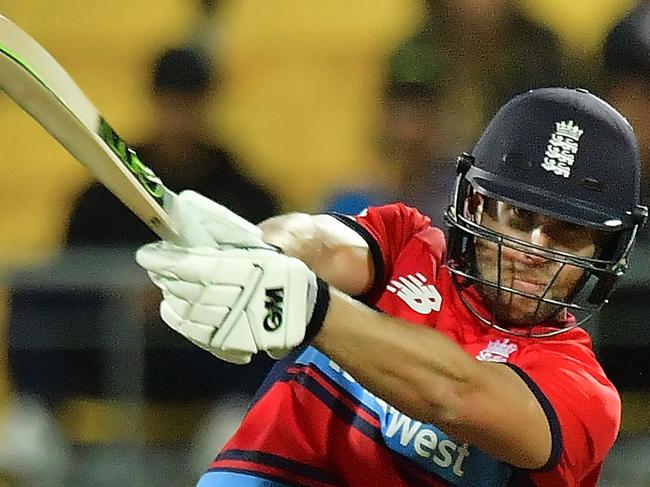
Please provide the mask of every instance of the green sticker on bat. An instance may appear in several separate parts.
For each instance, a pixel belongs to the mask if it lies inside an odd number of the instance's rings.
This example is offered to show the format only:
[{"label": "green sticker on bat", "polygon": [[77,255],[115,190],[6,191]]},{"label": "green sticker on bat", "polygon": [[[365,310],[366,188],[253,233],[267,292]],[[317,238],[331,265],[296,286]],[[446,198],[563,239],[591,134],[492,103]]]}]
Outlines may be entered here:
[{"label": "green sticker on bat", "polygon": [[141,161],[135,151],[128,146],[110,126],[101,116],[98,134],[106,143],[112,151],[123,163],[128,170],[137,178],[148,193],[162,206],[163,203],[164,189],[161,181],[155,173]]}]

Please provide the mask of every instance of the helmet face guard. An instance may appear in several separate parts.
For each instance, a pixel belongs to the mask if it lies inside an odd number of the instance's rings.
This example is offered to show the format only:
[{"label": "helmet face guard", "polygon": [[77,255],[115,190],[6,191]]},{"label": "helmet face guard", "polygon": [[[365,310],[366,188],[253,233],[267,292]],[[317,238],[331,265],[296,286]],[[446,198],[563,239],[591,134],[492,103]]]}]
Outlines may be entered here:
[{"label": "helmet face guard", "polygon": [[[534,212],[556,217],[553,207],[542,208],[532,205],[530,201],[516,202],[510,197],[505,197],[486,190],[481,183],[487,178],[495,179],[494,175],[476,168],[473,157],[464,153],[458,159],[458,174],[451,204],[445,216],[449,235],[447,266],[463,302],[481,321],[503,332],[514,335],[536,337],[550,336],[565,332],[584,323],[605,304],[618,279],[627,270],[627,259],[640,225],[645,221],[647,210],[639,206],[623,227],[612,230],[605,224],[587,224],[573,214],[573,218],[561,219],[607,232],[607,244],[591,257],[580,256],[562,251],[540,246],[494,230],[481,224],[470,210],[470,199],[477,193],[489,198],[503,201]],[[503,277],[504,261],[504,249],[512,249],[554,263],[557,269],[539,294],[516,289],[506,283]],[[469,293],[472,288],[477,289],[485,299],[489,294],[493,300],[492,307],[505,295],[518,296],[536,305],[529,324],[524,326],[519,323],[515,325],[501,321],[494,310],[480,311],[478,306],[473,305]],[[567,267],[574,267],[582,270],[582,276],[568,295],[561,299],[553,298],[551,291],[561,273]],[[495,249],[496,277],[488,278],[480,271],[476,250],[479,241],[488,243]],[[576,316],[576,320],[563,325],[559,317],[565,310]],[[586,214],[598,214],[597,211],[586,210]],[[514,190],[521,190],[521,185],[517,184]],[[500,184],[508,184],[502,179]]]},{"label": "helmet face guard", "polygon": [[[483,321],[505,332],[528,336],[545,336],[557,334],[583,323],[606,302],[617,280],[626,270],[628,256],[639,228],[647,219],[647,208],[639,206],[640,162],[638,142],[632,128],[625,118],[606,102],[584,90],[545,88],[530,91],[514,98],[501,108],[487,126],[472,153],[459,156],[457,180],[453,199],[445,217],[449,230],[448,266],[464,302]],[[523,233],[497,222],[488,227],[476,215],[476,202],[496,200],[498,208],[514,207],[544,217],[540,221],[557,221],[590,229],[589,235],[605,234],[605,242],[597,247],[596,253],[587,257],[562,251],[568,246],[539,247]],[[522,257],[524,262],[543,264],[544,275],[555,272],[527,285],[515,283],[524,266],[516,263],[510,256]],[[473,289],[481,294],[477,297],[488,307],[472,304],[476,297]],[[577,317],[561,321],[566,310]]]}]

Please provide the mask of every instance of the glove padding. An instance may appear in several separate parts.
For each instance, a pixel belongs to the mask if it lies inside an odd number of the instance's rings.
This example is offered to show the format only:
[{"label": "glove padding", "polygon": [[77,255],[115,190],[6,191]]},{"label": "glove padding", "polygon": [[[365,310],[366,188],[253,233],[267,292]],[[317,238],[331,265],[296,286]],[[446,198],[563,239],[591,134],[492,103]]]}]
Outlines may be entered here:
[{"label": "glove padding", "polygon": [[179,233],[190,246],[202,246],[222,248],[229,247],[251,247],[274,248],[262,241],[262,230],[250,222],[223,206],[191,190],[185,190],[175,197],[170,213],[170,217],[176,226]]},{"label": "glove padding", "polygon": [[[175,196],[170,216],[180,234],[188,246],[202,246],[218,248],[225,248],[242,246],[268,248],[269,246],[263,242],[261,229],[233,212],[227,208],[192,190],[186,190]],[[250,359],[250,353],[230,351],[212,352],[223,360],[234,363],[248,363]]]},{"label": "glove padding", "polygon": [[224,360],[235,363],[248,363],[253,353],[264,350],[275,359],[304,341],[309,327],[308,339],[313,338],[322,324],[329,301],[327,286],[301,261],[270,249],[252,248],[217,249],[209,247],[180,247],[164,241],[141,246],[136,255],[137,263],[145,268],[153,282],[163,291],[163,299],[160,308],[161,317],[170,327],[197,345]]}]

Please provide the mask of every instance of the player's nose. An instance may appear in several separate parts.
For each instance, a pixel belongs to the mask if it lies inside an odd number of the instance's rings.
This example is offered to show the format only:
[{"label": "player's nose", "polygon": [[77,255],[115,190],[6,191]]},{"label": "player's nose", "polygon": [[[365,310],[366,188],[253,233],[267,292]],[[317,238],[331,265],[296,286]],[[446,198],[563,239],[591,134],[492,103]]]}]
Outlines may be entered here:
[{"label": "player's nose", "polygon": [[[531,231],[529,240],[532,245],[543,248],[548,248],[551,242],[551,241],[543,226],[538,226]],[[528,264],[536,266],[540,265],[546,260],[539,252],[534,249],[531,249],[525,253],[525,258]]]},{"label": "player's nose", "polygon": [[[541,251],[526,245],[514,245],[509,248],[504,248],[504,256],[510,259],[516,260],[529,266],[536,267],[542,265],[547,259],[543,256],[543,252]],[[526,236],[521,240],[536,247],[547,248],[551,241],[541,228],[535,228]]]}]

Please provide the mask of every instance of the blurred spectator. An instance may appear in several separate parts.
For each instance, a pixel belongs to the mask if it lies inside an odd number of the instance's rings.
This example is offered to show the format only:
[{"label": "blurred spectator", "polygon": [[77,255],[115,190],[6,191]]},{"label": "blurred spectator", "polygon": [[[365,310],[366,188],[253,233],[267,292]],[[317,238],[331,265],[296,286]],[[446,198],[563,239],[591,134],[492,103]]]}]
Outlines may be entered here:
[{"label": "blurred spectator", "polygon": [[[630,258],[632,272],[627,274],[596,321],[597,331],[595,335],[596,351],[609,377],[624,394],[624,423],[635,425],[627,434],[623,433],[603,468],[602,486],[630,487],[640,485],[650,485],[650,426],[648,422],[647,395],[650,391],[650,337],[648,319],[650,308],[647,303],[650,292],[650,228],[646,227],[640,230],[636,248]],[[642,162],[641,187],[641,202],[647,205],[650,200],[650,1],[641,1],[608,32],[603,48],[605,98],[629,120],[638,135]],[[626,394],[640,395],[642,407],[634,407],[634,401],[626,400]]]},{"label": "blurred spectator", "polygon": [[[647,318],[650,308],[644,304],[650,291],[650,280],[648,273],[650,262],[650,227],[640,229],[637,247],[631,256],[633,272],[628,274],[610,299],[611,304],[603,310],[599,323],[608,323],[598,328],[598,350],[604,365],[615,384],[622,390],[641,390],[650,391],[650,366],[647,358],[650,353],[650,337]],[[639,141],[642,163],[641,186],[641,201],[646,205],[650,200],[650,2],[642,1],[609,31],[603,47],[603,61],[606,91],[605,98],[627,118],[635,129]]]},{"label": "blurred spectator", "polygon": [[[253,181],[237,164],[235,158],[224,148],[213,143],[207,131],[205,116],[213,84],[211,67],[207,56],[198,49],[175,48],[166,51],[157,58],[153,67],[152,81],[153,121],[145,141],[135,147],[141,159],[173,190],[192,189],[226,206],[237,213],[256,223],[278,212],[278,206],[272,195]],[[79,196],[73,209],[66,238],[66,247],[123,245],[134,248],[157,237],[104,187],[95,181]]]},{"label": "blurred spectator", "polygon": [[381,102],[381,116],[378,122],[377,147],[381,162],[390,166],[388,172],[394,176],[391,180],[377,182],[373,187],[337,191],[325,202],[326,211],[354,214],[369,206],[400,200],[419,208],[430,216],[436,224],[442,225],[442,214],[446,208],[455,173],[452,159],[449,155],[452,149],[443,129],[445,113],[441,110],[440,101],[445,94],[444,69],[435,45],[427,32],[423,31],[406,41],[395,50],[390,59],[387,68],[387,79]]},{"label": "blurred spectator", "polygon": [[634,128],[639,139],[642,161],[645,170],[642,174],[642,186],[641,201],[650,202],[650,2],[642,1],[633,9],[610,31],[604,46],[603,57],[607,87],[606,97],[630,122]]},{"label": "blurred spectator", "polygon": [[[524,15],[516,3],[510,0],[428,0],[432,25],[430,29],[438,35],[439,48],[446,58],[446,63],[450,70],[448,74],[454,89],[452,100],[457,104],[472,96],[476,96],[483,118],[490,117],[499,106],[516,95],[533,88],[563,85],[564,70],[562,62],[563,54],[557,38],[551,30],[532,21]],[[481,118],[479,125],[484,124]]]},{"label": "blurred spectator", "polygon": [[557,40],[550,30],[529,20],[509,0],[428,0],[428,14],[420,31],[397,48],[390,59],[387,70],[387,86],[382,101],[382,113],[379,129],[379,148],[383,161],[392,167],[395,178],[391,181],[383,181],[370,188],[336,191],[325,203],[325,210],[346,213],[356,213],[367,206],[398,200],[417,207],[427,214],[436,226],[443,226],[443,215],[455,176],[454,155],[473,143],[485,120],[498,107],[515,95],[533,88],[563,85],[562,53]]},{"label": "blurred spectator", "polygon": [[[251,221],[256,223],[277,213],[278,205],[272,195],[247,176],[229,152],[212,141],[207,129],[206,111],[212,90],[219,80],[213,78],[213,69],[206,54],[197,48],[183,48],[166,49],[154,62],[151,76],[153,109],[152,124],[145,140],[135,148],[141,159],[173,190],[192,189],[222,204]],[[260,360],[260,371],[245,372],[232,366],[220,367],[205,354],[198,354],[174,339],[179,348],[159,350],[154,346],[147,352],[145,374],[145,395],[151,398],[171,399],[214,398],[229,390],[238,390],[248,382],[260,380],[271,361]],[[79,197],[74,205],[66,238],[66,247],[73,249],[80,246],[109,247],[119,246],[134,249],[144,243],[159,238],[101,184],[93,183]],[[146,339],[151,342],[169,343],[172,332],[160,322],[156,308],[152,309],[147,320],[157,326],[147,327]],[[184,371],[205,367],[205,384],[187,383]],[[233,377],[231,381],[223,381],[224,375]],[[250,384],[251,392],[256,384]]]}]

